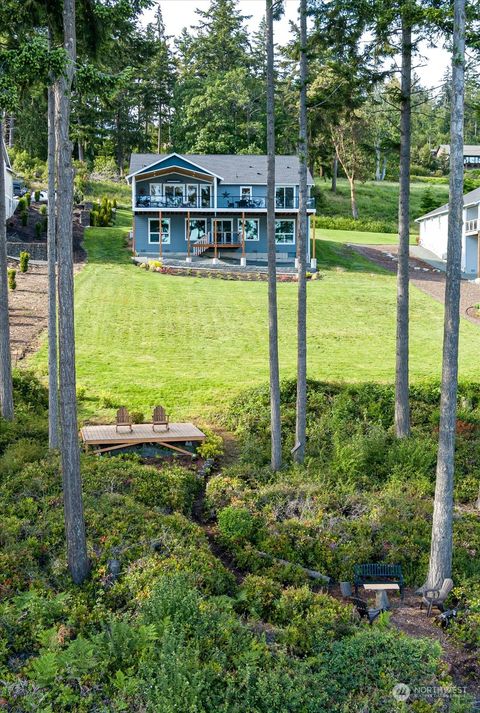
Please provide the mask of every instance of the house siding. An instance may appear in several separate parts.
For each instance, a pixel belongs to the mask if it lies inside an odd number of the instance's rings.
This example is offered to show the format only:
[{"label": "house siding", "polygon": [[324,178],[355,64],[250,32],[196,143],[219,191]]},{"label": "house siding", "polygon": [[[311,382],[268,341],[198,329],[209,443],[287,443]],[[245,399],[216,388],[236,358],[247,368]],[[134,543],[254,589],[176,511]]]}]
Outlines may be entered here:
[{"label": "house siding", "polygon": [[[170,219],[170,243],[162,244],[162,252],[163,256],[172,255],[185,256],[187,252],[186,227],[186,214],[162,211],[162,218]],[[158,243],[149,243],[149,219],[158,219],[158,213],[135,214],[135,251],[139,256],[152,257],[158,257],[160,253],[160,247]],[[248,215],[246,219],[255,219],[259,221],[259,240],[255,241],[245,240],[245,253],[252,258],[265,259],[267,252],[267,219],[266,214],[256,215]],[[207,231],[212,232],[214,219],[232,221],[232,231],[237,234],[237,221],[241,219],[241,214],[225,213],[218,212],[216,216],[212,214],[191,214],[191,219],[207,219]],[[297,214],[282,214],[275,217],[284,220],[293,220],[295,224],[295,244],[277,244],[277,258],[294,259],[296,254],[296,232]],[[217,248],[220,254],[239,257],[240,252],[229,248],[224,249],[222,254],[222,245]],[[193,255],[193,241],[190,248]]]}]

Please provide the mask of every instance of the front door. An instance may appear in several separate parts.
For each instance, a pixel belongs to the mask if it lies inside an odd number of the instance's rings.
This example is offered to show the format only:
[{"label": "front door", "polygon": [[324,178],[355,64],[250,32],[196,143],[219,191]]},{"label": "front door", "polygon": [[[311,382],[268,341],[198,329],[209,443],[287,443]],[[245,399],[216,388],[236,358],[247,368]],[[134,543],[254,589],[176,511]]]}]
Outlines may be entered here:
[{"label": "front door", "polygon": [[217,243],[222,244],[229,244],[233,243],[233,239],[232,220],[230,219],[222,220],[224,219],[218,219],[216,222]]}]

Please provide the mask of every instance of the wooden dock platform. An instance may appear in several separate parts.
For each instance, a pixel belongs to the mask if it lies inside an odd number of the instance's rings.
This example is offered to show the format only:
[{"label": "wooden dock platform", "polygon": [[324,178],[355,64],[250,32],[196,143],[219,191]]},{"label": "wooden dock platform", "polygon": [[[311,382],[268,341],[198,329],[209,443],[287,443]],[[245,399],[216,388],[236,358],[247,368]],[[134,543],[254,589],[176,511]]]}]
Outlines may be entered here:
[{"label": "wooden dock platform", "polygon": [[142,424],[133,424],[131,430],[125,426],[106,425],[98,425],[84,426],[80,431],[80,437],[87,451],[92,450],[97,454],[139,445],[152,443],[160,445],[182,454],[192,456],[193,454],[180,444],[203,442],[206,438],[205,434],[192,423],[170,423],[168,430],[157,426],[154,431],[151,422]]}]

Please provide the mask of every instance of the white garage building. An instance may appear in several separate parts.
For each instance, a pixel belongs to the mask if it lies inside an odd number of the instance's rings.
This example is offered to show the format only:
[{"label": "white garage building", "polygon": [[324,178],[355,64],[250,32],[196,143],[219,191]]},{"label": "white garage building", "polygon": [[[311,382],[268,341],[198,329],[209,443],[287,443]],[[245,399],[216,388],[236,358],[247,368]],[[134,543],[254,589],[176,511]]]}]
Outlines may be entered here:
[{"label": "white garage building", "polygon": [[[480,232],[480,187],[463,196],[464,206],[462,240],[462,258],[461,269],[467,278],[474,279],[480,276],[480,252],[479,248]],[[442,260],[446,260],[447,252],[448,228],[448,203],[416,219],[420,228],[419,245],[433,253]]]},{"label": "white garage building", "polygon": [[2,149],[3,158],[5,169],[5,192],[6,214],[7,220],[14,213],[16,206],[16,201],[13,194],[13,170],[12,170],[8,154],[5,144],[3,144]]}]

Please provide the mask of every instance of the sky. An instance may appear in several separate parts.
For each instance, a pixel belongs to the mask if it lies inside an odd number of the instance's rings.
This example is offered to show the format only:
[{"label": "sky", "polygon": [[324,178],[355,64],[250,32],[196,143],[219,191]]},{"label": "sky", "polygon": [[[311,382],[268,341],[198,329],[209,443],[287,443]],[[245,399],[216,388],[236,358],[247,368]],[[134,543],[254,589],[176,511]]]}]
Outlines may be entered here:
[{"label": "sky", "polygon": [[[197,18],[195,11],[196,7],[204,10],[208,9],[211,0],[160,0],[160,4],[167,34],[177,36],[184,27],[196,24]],[[439,86],[444,73],[449,64],[449,55],[443,48],[429,48],[424,44],[420,49],[424,59],[416,59],[415,70],[424,86],[433,87]],[[290,21],[297,21],[298,0],[285,0],[285,13],[280,21],[275,22],[274,31],[276,44],[286,44],[290,36]],[[260,21],[263,16],[265,7],[265,0],[238,0],[238,6],[241,13],[247,16],[251,16],[247,23],[254,31],[258,26]],[[146,13],[144,19],[146,23],[153,19],[154,9]]]}]

